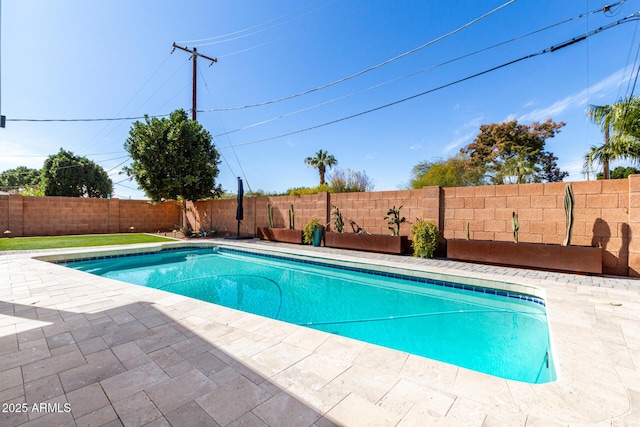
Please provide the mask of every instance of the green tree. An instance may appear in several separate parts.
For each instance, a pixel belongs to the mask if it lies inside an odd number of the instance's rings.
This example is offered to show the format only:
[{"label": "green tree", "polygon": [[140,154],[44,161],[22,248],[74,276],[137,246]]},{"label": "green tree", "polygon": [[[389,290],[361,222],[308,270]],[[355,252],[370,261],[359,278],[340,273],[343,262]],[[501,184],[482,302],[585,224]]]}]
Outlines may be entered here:
[{"label": "green tree", "polygon": [[312,167],[317,168],[320,176],[320,185],[325,185],[325,177],[326,169],[330,168],[338,163],[334,156],[329,154],[321,149],[315,154],[315,157],[307,157],[305,160],[305,164]]},{"label": "green tree", "polygon": [[340,168],[336,168],[329,176],[329,185],[334,193],[354,192],[361,192],[372,191],[374,187],[372,181],[365,172],[355,171],[348,168],[346,171]]},{"label": "green tree", "polygon": [[57,196],[103,198],[113,192],[113,183],[103,168],[85,157],[75,156],[72,152],[61,149],[57,154],[49,156],[45,161],[41,173],[41,187],[45,196]]},{"label": "green tree", "polygon": [[[496,124],[482,125],[479,134],[471,144],[461,150],[462,154],[468,156],[471,169],[481,171],[487,181],[493,184],[539,182],[549,179],[560,179],[568,175],[559,170],[555,161],[549,162],[553,155],[544,150],[546,139],[554,137],[566,123],[562,122],[556,123],[549,119],[543,123],[536,122],[530,125],[519,124],[516,120]],[[552,170],[543,171],[544,166],[552,168]]]},{"label": "green tree", "polygon": [[536,176],[534,182],[562,182],[565,177],[569,176],[569,173],[565,171],[561,171],[557,165],[558,158],[551,152],[545,152],[540,162],[541,169],[540,174]]},{"label": "green tree", "polygon": [[409,186],[413,189],[419,189],[428,186],[453,187],[477,185],[482,183],[482,174],[478,169],[474,169],[471,165],[468,158],[464,154],[460,154],[442,161],[426,161],[418,163],[412,168],[411,175],[412,175]]},{"label": "green tree", "polygon": [[25,166],[20,166],[16,168],[7,170],[0,174],[0,187],[5,191],[13,193],[18,193],[28,187],[37,187],[40,183],[40,170],[36,169],[28,168]]},{"label": "green tree", "polygon": [[592,146],[585,156],[585,168],[591,168],[596,162],[603,165],[603,179],[609,179],[610,162],[620,159],[640,162],[640,98],[632,97],[610,105],[599,106],[591,104],[588,112],[589,118],[600,127],[604,137],[604,143],[600,146]]},{"label": "green tree", "polygon": [[133,125],[124,146],[133,161],[131,165],[123,168],[129,177],[133,177],[149,198],[154,202],[173,200],[180,202],[184,213],[186,208],[186,201],[218,196],[222,195],[222,189],[215,182],[219,172],[220,155],[212,143],[212,136],[196,121],[190,120],[184,110],[180,109],[171,113],[169,118],[152,118],[146,117],[144,122],[136,121]]},{"label": "green tree", "polygon": [[[610,174],[610,179],[626,179],[629,175],[636,174],[640,174],[640,169],[633,167],[627,167],[617,166]],[[597,173],[597,179],[600,180],[604,179],[604,173],[600,172],[602,173]]]}]

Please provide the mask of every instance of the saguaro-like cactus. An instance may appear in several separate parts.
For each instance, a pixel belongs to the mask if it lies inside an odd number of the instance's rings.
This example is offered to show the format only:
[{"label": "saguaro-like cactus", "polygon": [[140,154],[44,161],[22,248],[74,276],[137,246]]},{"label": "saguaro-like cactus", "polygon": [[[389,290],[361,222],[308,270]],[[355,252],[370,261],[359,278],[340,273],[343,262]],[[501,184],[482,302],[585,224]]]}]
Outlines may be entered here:
[{"label": "saguaro-like cactus", "polygon": [[518,214],[514,212],[512,212],[512,223],[514,242],[518,244],[518,235],[519,225]]},{"label": "saguaro-like cactus", "polygon": [[295,229],[295,218],[294,207],[292,203],[291,206],[288,212],[289,216],[289,229]]},{"label": "saguaro-like cactus", "polygon": [[568,184],[565,186],[564,199],[565,219],[566,223],[565,236],[562,245],[566,246],[570,245],[571,239],[572,230],[574,221],[574,197],[571,185]]},{"label": "saguaro-like cactus", "polygon": [[274,228],[273,215],[273,209],[269,202],[268,204],[267,202],[267,206],[268,224],[270,228]]}]

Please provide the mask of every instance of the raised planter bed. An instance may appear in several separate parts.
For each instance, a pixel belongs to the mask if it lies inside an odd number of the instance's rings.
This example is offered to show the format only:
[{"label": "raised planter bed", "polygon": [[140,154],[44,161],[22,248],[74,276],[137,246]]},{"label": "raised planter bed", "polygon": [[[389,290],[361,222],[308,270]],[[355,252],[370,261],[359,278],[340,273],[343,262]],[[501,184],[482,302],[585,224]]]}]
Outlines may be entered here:
[{"label": "raised planter bed", "polygon": [[281,242],[298,244],[302,244],[303,240],[303,235],[302,230],[280,228],[258,227],[257,232],[257,237],[263,240],[276,241]]},{"label": "raised planter bed", "polygon": [[348,233],[326,232],[324,238],[325,246],[335,248],[348,249],[381,253],[394,254],[402,254],[408,245],[408,238],[405,236],[396,236],[358,233]]},{"label": "raised planter bed", "polygon": [[602,274],[602,248],[598,247],[572,246],[532,243],[518,243],[499,241],[461,240],[453,239],[447,241],[447,257],[452,259],[485,263],[573,272]]}]

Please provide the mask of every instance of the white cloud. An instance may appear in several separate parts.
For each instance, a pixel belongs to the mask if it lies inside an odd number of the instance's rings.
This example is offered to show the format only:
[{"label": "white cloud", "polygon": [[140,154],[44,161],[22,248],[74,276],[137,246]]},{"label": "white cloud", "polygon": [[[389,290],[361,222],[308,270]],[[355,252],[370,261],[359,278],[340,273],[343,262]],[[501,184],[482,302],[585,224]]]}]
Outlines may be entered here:
[{"label": "white cloud", "polygon": [[443,154],[446,154],[459,147],[460,147],[469,141],[478,134],[479,130],[476,129],[454,139],[451,143],[447,144],[443,149]]},{"label": "white cloud", "polygon": [[559,100],[547,107],[535,109],[528,113],[522,115],[517,118],[519,122],[524,122],[543,121],[549,118],[558,116],[565,111],[574,108],[581,107],[585,107],[591,98],[600,98],[608,91],[619,86],[629,75],[630,68],[627,67],[616,72],[588,88]]}]

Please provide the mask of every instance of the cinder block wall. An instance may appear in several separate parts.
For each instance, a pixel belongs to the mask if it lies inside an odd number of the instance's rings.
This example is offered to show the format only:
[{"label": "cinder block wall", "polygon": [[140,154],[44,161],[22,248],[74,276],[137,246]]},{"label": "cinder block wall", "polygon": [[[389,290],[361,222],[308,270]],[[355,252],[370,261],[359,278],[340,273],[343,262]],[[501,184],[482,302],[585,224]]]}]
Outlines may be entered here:
[{"label": "cinder block wall", "polygon": [[[534,184],[451,188],[443,188],[444,234],[445,239],[465,238],[465,226],[469,223],[470,239],[481,240],[513,241],[512,214],[516,211],[519,221],[519,241],[552,244],[561,244],[565,234],[564,190],[567,183]],[[634,217],[630,210],[630,188],[640,181],[640,175],[636,175],[628,180],[570,182],[574,195],[574,222],[571,245],[599,246],[603,247],[603,272],[610,274],[628,275],[629,262],[631,235],[631,221]],[[634,264],[632,269],[639,271],[640,264]],[[636,210],[635,216],[640,216],[640,210]]]},{"label": "cinder block wall", "polygon": [[0,196],[0,226],[5,230],[10,230],[14,237],[61,235],[117,233],[130,232],[130,226],[137,232],[152,232],[172,230],[180,218],[180,209],[175,203],[166,203],[154,205],[146,201],[133,200],[57,197],[24,197],[20,195]]},{"label": "cinder block wall", "polygon": [[[513,237],[511,221],[513,211],[519,214],[519,241],[552,244],[561,244],[565,233],[564,190],[566,183],[534,184],[447,188],[429,187],[418,190],[409,190],[335,194],[321,193],[316,195],[245,198],[241,234],[255,235],[257,227],[267,227],[267,202],[273,207],[275,227],[288,227],[288,210],[294,205],[295,229],[301,229],[313,217],[333,228],[332,206],[338,206],[346,220],[352,220],[370,233],[389,234],[387,222],[384,218],[389,208],[403,206],[402,215],[408,219],[401,227],[401,235],[410,235],[410,224],[418,218],[433,220],[439,225],[445,239],[465,238],[465,226],[469,223],[470,239],[511,241]],[[181,209],[176,203],[151,204],[145,201],[110,199],[90,199],[55,197],[25,197],[18,195],[0,196],[0,231],[11,230],[13,236],[24,236],[128,232],[132,225],[136,231],[152,232],[169,230],[181,222]],[[604,249],[603,269],[604,273],[640,277],[640,174],[622,180],[572,182],[575,202],[572,245],[600,245]],[[199,201],[187,204],[187,217],[192,229],[205,228],[223,233],[237,234],[236,199]],[[347,221],[345,231],[352,230]]]}]

